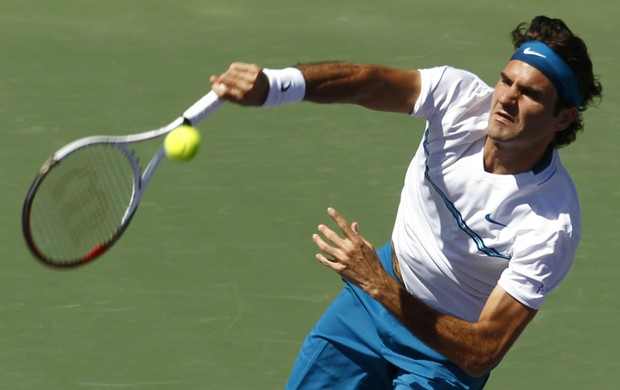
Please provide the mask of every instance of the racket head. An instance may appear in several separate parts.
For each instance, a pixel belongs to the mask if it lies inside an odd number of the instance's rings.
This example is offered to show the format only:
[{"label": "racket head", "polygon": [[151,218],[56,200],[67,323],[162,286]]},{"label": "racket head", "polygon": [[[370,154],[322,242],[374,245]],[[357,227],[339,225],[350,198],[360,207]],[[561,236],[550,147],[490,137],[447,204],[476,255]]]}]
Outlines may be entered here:
[{"label": "racket head", "polygon": [[37,259],[50,266],[58,268],[72,268],[92,261],[108,250],[124,232],[136,210],[139,200],[141,184],[141,171],[138,159],[130,148],[125,143],[107,143],[102,141],[69,145],[62,149],[46,162],[34,180],[26,195],[22,215],[22,227],[27,246]]}]

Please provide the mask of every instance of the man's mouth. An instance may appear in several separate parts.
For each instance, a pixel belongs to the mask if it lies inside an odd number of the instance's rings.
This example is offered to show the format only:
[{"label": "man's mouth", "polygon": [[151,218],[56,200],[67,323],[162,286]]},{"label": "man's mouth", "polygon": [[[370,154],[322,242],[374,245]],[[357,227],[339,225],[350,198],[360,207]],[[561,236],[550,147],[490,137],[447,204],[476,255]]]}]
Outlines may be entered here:
[{"label": "man's mouth", "polygon": [[511,123],[514,123],[514,118],[510,115],[504,111],[499,109],[495,111],[494,114],[496,116],[503,121]]}]

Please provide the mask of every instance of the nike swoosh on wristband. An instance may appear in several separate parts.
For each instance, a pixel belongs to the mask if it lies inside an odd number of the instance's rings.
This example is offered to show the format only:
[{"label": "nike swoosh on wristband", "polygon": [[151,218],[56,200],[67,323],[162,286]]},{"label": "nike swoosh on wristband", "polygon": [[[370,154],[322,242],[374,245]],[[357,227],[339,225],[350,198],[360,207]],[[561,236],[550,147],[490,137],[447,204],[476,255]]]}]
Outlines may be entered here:
[{"label": "nike swoosh on wristband", "polygon": [[523,52],[524,54],[537,56],[542,58],[546,58],[548,57],[544,55],[535,51],[534,51],[529,47],[527,47]]},{"label": "nike swoosh on wristband", "polygon": [[280,87],[281,92],[285,92],[291,87],[292,83],[291,81],[287,81],[286,83],[282,84],[281,89]]},{"label": "nike swoosh on wristband", "polygon": [[507,227],[508,226],[504,224],[494,220],[491,218],[491,214],[490,213],[485,215],[485,220],[493,224],[499,225],[505,227]]}]

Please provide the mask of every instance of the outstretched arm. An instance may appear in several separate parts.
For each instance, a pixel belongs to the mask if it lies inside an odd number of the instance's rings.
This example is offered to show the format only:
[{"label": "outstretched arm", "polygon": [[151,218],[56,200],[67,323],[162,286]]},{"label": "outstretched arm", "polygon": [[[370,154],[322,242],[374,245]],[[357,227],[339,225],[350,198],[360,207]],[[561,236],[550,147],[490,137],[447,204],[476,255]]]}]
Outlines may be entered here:
[{"label": "outstretched arm", "polygon": [[[375,65],[340,62],[328,62],[322,63],[297,65],[297,69],[301,71],[306,84],[304,100],[319,103],[346,103],[355,104],[376,110],[409,114],[418,98],[420,90],[420,76],[418,70],[403,70]],[[266,101],[269,90],[269,81],[262,68],[252,64],[233,63],[228,70],[219,76],[211,76],[213,90],[224,99],[243,105],[260,106]]]},{"label": "outstretched arm", "polygon": [[470,322],[438,312],[417,299],[412,295],[383,269],[372,245],[361,236],[355,223],[351,225],[335,210],[328,209],[329,216],[336,222],[344,237],[340,236],[325,225],[320,225],[319,230],[323,237],[318,234],[313,235],[314,242],[322,252],[316,256],[319,261],[362,289],[386,308],[408,329],[421,340],[452,361],[473,376],[481,376],[497,365],[536,313],[536,311],[523,305],[498,286],[492,291],[477,322]]}]

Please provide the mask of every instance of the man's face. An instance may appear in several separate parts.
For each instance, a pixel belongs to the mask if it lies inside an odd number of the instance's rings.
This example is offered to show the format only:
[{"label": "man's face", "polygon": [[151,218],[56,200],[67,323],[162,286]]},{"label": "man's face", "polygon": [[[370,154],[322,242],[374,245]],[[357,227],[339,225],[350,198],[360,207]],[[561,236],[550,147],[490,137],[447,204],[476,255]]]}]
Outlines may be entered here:
[{"label": "man's face", "polygon": [[511,60],[501,73],[493,95],[487,132],[488,137],[494,142],[508,147],[512,146],[525,151],[546,148],[552,141],[557,131],[564,130],[567,126],[561,115],[554,115],[554,111],[558,97],[556,88],[539,70],[524,62],[517,60]]}]

